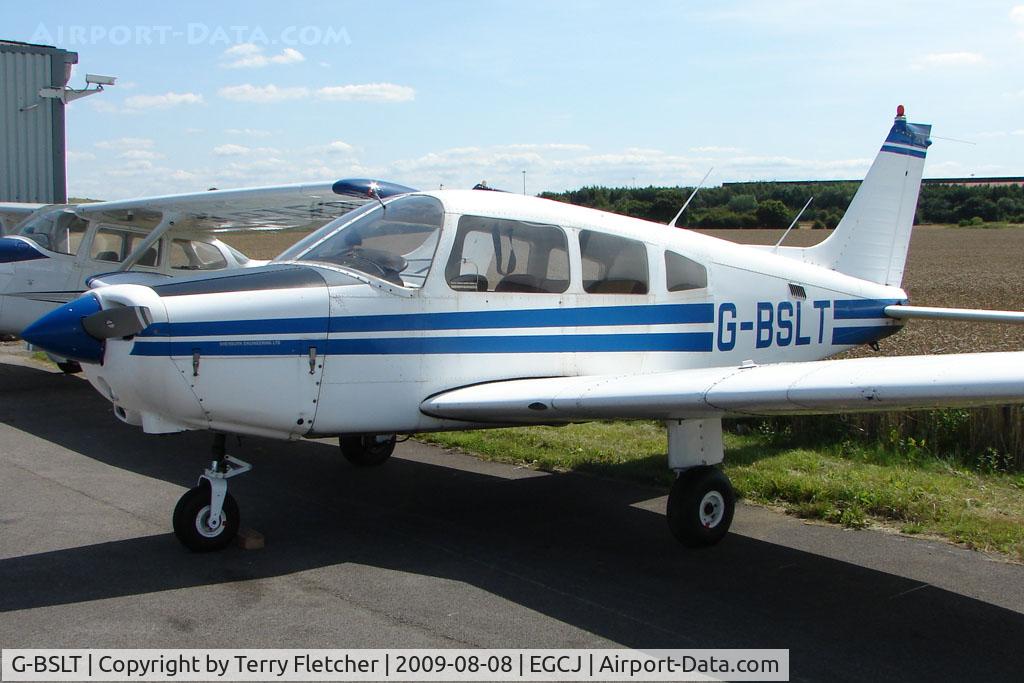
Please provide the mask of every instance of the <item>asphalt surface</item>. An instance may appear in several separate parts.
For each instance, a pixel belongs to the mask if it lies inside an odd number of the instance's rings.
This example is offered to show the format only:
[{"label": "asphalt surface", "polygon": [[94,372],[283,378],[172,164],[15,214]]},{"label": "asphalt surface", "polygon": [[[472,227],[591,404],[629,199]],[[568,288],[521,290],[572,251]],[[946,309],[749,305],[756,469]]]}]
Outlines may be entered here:
[{"label": "asphalt surface", "polygon": [[790,648],[792,680],[1021,680],[1024,660],[1024,568],[938,542],[813,525],[753,506],[739,505],[731,534],[716,548],[694,551],[679,547],[670,539],[662,515],[666,498],[656,489],[575,474],[548,475],[492,463],[409,442],[384,467],[362,471],[349,465],[330,442],[282,443],[259,439],[229,440],[229,452],[254,464],[255,470],[231,483],[246,525],[266,535],[266,548],[197,555],[186,552],[170,534],[170,514],[179,495],[194,482],[209,457],[210,436],[195,432],[154,438],[115,420],[108,404],[82,380],[54,372],[5,348],[0,355],[0,647],[481,647]]}]

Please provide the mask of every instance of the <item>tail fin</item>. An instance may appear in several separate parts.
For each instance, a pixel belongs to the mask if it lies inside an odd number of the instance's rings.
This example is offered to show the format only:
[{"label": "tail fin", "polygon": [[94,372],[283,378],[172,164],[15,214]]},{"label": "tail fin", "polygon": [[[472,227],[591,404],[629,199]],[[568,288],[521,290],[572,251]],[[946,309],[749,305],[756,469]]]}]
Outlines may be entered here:
[{"label": "tail fin", "polygon": [[930,143],[930,125],[908,123],[904,115],[904,107],[900,105],[893,125],[876,158],[843,217],[832,235],[820,244],[804,250],[804,260],[848,275],[886,285],[900,286],[903,274],[913,221],[918,199],[926,151]]}]

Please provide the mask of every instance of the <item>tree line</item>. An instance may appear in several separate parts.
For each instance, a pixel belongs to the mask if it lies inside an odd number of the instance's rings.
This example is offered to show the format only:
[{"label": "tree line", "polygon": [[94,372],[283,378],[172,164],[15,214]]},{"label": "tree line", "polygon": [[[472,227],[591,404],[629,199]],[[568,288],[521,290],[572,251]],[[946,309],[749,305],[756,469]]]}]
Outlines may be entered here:
[{"label": "tree line", "polygon": [[[787,227],[809,198],[815,198],[801,218],[817,228],[834,228],[842,217],[860,183],[839,181],[818,183],[737,183],[701,189],[678,222],[680,226],[707,228],[726,228]],[[914,223],[974,225],[990,222],[1024,223],[1024,187],[1008,185],[981,185],[973,186],[926,183],[922,187]],[[682,187],[644,187],[640,188],[591,186],[560,193],[542,192],[542,197],[668,224],[694,188]]]}]

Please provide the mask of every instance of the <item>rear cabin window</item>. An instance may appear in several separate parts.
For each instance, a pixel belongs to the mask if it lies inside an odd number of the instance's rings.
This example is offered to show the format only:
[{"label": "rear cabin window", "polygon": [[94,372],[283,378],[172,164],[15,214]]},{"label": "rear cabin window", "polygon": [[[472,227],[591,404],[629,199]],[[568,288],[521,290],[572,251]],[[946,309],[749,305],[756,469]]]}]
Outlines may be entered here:
[{"label": "rear cabin window", "polygon": [[668,292],[678,292],[705,288],[707,284],[707,273],[704,266],[691,259],[671,251],[665,251],[666,283]]},{"label": "rear cabin window", "polygon": [[[156,267],[159,262],[161,240],[157,240],[154,244],[149,247],[140,257],[135,265],[146,267]],[[127,254],[133,253],[148,236],[141,234],[128,234]]]},{"label": "rear cabin window", "polygon": [[561,293],[567,290],[569,283],[569,261],[565,231],[556,226],[513,220],[473,216],[464,216],[460,218],[453,250],[446,266],[446,279],[452,289],[459,291],[533,293]]},{"label": "rear cabin window", "polygon": [[583,273],[583,287],[586,292],[598,294],[646,294],[649,290],[649,282],[647,252],[645,245],[638,241],[598,232],[583,230],[579,235]]}]

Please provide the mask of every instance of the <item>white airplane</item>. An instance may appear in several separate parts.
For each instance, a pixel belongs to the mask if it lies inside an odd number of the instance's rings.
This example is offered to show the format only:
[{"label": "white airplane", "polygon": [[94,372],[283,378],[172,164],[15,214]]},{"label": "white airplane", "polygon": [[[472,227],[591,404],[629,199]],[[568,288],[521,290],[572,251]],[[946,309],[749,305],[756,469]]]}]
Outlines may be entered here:
[{"label": "white airplane", "polygon": [[225,276],[152,285],[118,284],[116,278],[34,323],[23,336],[41,348],[82,362],[87,379],[111,402],[117,417],[152,434],[211,429],[219,455],[174,510],[173,530],[186,547],[198,551],[224,548],[238,529],[240,516],[226,482],[250,466],[224,453],[225,432],[286,439],[339,436],[341,454],[357,465],[378,465],[393,453],[395,434],[607,419],[658,419],[668,427],[668,466],[678,474],[667,503],[668,526],[676,538],[688,546],[713,545],[727,532],[734,514],[734,492],[721,469],[723,416],[822,413],[1024,402],[1024,353],[821,360],[857,345],[878,343],[914,317],[1020,322],[1024,313],[912,308],[900,286],[931,126],[908,123],[900,107],[894,124],[840,225],[822,244],[808,248],[744,246],[688,231],[546,200],[505,193],[451,190],[412,192],[369,204],[301,240],[269,265]]},{"label": "white airplane", "polygon": [[[0,237],[0,335],[20,335],[24,328],[42,315],[86,291],[91,278],[101,274],[131,270],[137,282],[159,282],[171,277],[265,265],[266,261],[253,261],[215,237],[218,233],[241,230],[280,230],[318,227],[374,198],[367,194],[371,184],[381,198],[407,191],[411,188],[364,179],[348,179],[335,182],[213,191],[74,205],[0,203],[0,224],[13,226],[17,234]],[[78,365],[72,361],[60,365],[70,371]]]}]

